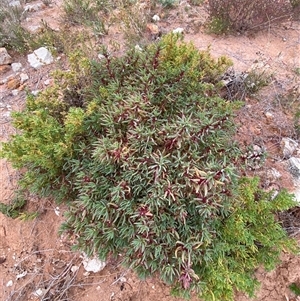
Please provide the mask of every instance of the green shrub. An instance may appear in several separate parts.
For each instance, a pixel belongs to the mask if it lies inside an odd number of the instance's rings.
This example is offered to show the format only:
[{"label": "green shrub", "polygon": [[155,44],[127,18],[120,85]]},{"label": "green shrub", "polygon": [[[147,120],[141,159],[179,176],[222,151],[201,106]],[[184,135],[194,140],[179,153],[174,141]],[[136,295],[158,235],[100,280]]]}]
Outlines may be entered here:
[{"label": "green shrub", "polygon": [[104,51],[102,60],[91,61],[76,52],[70,59],[70,71],[56,71],[54,85],[36,97],[29,95],[25,111],[13,114],[14,124],[19,131],[9,142],[3,144],[2,155],[9,159],[16,168],[26,168],[21,185],[43,196],[54,196],[56,200],[66,202],[69,207],[62,230],[77,238],[76,248],[91,254],[95,253],[101,258],[122,254],[122,263],[133,268],[142,278],[157,272],[164,281],[173,285],[175,293],[182,294],[195,290],[206,300],[232,300],[234,289],[242,290],[252,295],[257,284],[252,272],[261,264],[269,268],[273,268],[282,249],[293,250],[296,246],[286,236],[274,217],[274,212],[287,209],[294,205],[292,197],[284,192],[274,199],[259,189],[257,179],[238,179],[237,163],[240,156],[239,147],[231,140],[234,130],[233,115],[239,104],[227,101],[218,97],[220,86],[218,79],[230,65],[230,61],[224,57],[214,60],[207,51],[200,52],[191,44],[186,44],[176,35],[168,35],[141,51],[131,50],[122,57],[111,57]]},{"label": "green shrub", "polygon": [[5,47],[16,50],[20,52],[25,52],[28,48],[27,41],[31,39],[31,34],[21,26],[21,22],[24,17],[23,7],[19,6],[13,6],[9,5],[9,0],[2,0],[0,4],[0,47]]}]

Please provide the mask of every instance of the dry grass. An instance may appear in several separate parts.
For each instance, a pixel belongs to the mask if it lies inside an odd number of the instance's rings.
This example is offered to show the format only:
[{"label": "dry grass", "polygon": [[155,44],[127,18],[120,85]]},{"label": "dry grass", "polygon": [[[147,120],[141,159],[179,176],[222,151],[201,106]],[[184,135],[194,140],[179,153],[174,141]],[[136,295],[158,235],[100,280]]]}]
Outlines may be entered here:
[{"label": "dry grass", "polygon": [[289,1],[283,0],[267,0],[269,1],[261,0],[230,0],[226,1],[220,0],[209,0],[210,30],[216,33],[222,33],[228,31],[239,32],[241,33],[247,31],[257,31],[272,24],[281,22],[291,17],[292,13],[292,7]]}]

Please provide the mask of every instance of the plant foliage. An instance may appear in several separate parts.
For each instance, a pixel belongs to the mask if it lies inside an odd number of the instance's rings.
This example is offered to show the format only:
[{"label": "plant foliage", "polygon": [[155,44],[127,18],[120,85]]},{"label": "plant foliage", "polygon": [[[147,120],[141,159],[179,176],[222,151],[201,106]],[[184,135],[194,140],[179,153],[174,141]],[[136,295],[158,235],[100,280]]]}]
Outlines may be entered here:
[{"label": "plant foliage", "polygon": [[27,41],[31,39],[31,34],[21,26],[21,22],[24,18],[24,12],[22,7],[18,5],[11,5],[8,0],[2,0],[0,4],[0,47],[5,47],[16,50],[20,52],[24,52],[28,50],[28,46]]},{"label": "plant foliage", "polygon": [[208,0],[209,8],[210,22],[209,26],[211,31],[218,34],[230,31],[236,32],[253,31],[257,31],[263,28],[270,26],[270,24],[285,21],[292,15],[292,6],[289,1],[275,0],[270,0],[266,1],[262,0],[226,0],[228,1],[220,0]]},{"label": "plant foliage", "polygon": [[257,179],[238,179],[236,166],[240,156],[239,148],[231,139],[234,132],[233,115],[239,104],[227,101],[218,96],[221,84],[218,80],[231,63],[227,58],[212,59],[208,51],[199,52],[192,44],[185,44],[179,35],[170,34],[141,51],[131,50],[122,57],[112,57],[104,50],[102,59],[93,62],[77,52],[70,57],[70,70],[56,72],[54,85],[35,97],[29,94],[25,111],[14,114],[14,125],[20,132],[3,145],[2,155],[9,159],[16,168],[26,168],[21,185],[42,196],[54,196],[56,200],[65,202],[70,206],[62,229],[77,238],[76,248],[91,254],[95,253],[101,258],[122,254],[122,262],[131,267],[143,278],[157,271],[164,281],[174,286],[174,291],[181,294],[195,290],[206,300],[232,300],[234,289],[242,290],[252,295],[257,282],[253,277],[254,270],[260,264],[273,268],[283,248],[292,250],[294,246],[274,218],[274,213],[292,207],[294,203],[291,196],[283,192],[275,200],[259,189]]}]

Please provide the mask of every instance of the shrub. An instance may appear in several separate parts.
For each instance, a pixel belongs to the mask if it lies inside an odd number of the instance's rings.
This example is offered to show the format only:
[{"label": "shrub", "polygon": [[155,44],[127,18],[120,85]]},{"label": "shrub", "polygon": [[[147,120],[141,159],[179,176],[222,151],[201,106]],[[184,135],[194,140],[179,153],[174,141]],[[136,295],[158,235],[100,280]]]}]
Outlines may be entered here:
[{"label": "shrub", "polygon": [[24,17],[23,7],[19,6],[11,6],[8,0],[2,0],[0,4],[0,47],[5,47],[16,50],[20,52],[24,52],[28,49],[27,41],[30,40],[31,34],[27,31],[21,26],[21,22]]},{"label": "shrub", "polygon": [[217,33],[222,33],[230,31],[241,32],[252,30],[259,30],[273,23],[277,23],[288,19],[291,15],[291,5],[288,1],[282,0],[267,0],[269,1],[261,0],[230,0],[226,1],[222,0],[209,0],[209,12],[210,18],[209,27],[212,32]]},{"label": "shrub", "polygon": [[95,35],[103,35],[107,34],[107,29],[105,23],[104,13],[108,10],[110,5],[107,1],[87,0],[64,0],[63,4],[64,16],[64,20],[74,25],[85,25],[91,27],[93,30]]},{"label": "shrub", "polygon": [[29,95],[25,111],[14,114],[14,124],[20,132],[3,145],[2,155],[9,159],[17,168],[26,168],[21,185],[43,196],[54,196],[56,200],[66,202],[69,207],[62,229],[78,240],[75,248],[90,254],[96,253],[101,259],[122,254],[122,263],[131,267],[143,278],[157,271],[164,281],[173,285],[175,293],[183,294],[195,290],[206,300],[232,300],[235,287],[252,295],[257,283],[252,273],[260,264],[273,268],[283,248],[293,250],[295,246],[286,236],[274,217],[274,212],[287,209],[294,205],[292,197],[284,192],[274,199],[259,189],[257,179],[238,179],[236,166],[240,155],[239,147],[231,139],[234,132],[233,115],[239,104],[218,97],[219,85],[218,79],[230,65],[230,61],[224,57],[214,60],[207,51],[200,52],[191,44],[186,44],[176,35],[170,34],[141,51],[131,50],[122,57],[111,57],[104,51],[102,60],[91,61],[76,52],[70,59],[70,70],[56,72],[54,85],[37,96]]}]

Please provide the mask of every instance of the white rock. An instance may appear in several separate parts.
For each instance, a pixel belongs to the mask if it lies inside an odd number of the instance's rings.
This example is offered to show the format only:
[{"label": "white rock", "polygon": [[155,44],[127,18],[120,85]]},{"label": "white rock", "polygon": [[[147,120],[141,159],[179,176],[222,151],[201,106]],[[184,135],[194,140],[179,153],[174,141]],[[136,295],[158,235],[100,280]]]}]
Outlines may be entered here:
[{"label": "white rock", "polygon": [[41,10],[43,8],[44,8],[45,5],[42,3],[38,3],[36,4],[28,4],[24,7],[24,11],[27,12],[27,11],[30,12],[35,12]]},{"label": "white rock", "polygon": [[266,118],[270,121],[274,119],[274,115],[272,113],[268,112],[265,113]]},{"label": "white rock", "polygon": [[9,280],[6,285],[6,287],[11,287],[13,285],[13,281],[11,280]]},{"label": "white rock", "polygon": [[40,93],[40,90],[35,90],[31,91],[31,95],[32,93],[35,97],[36,96]]},{"label": "white rock", "polygon": [[29,32],[34,34],[38,33],[42,30],[42,26],[40,25],[30,25],[26,27]]},{"label": "white rock", "polygon": [[42,47],[36,50],[32,53],[27,56],[29,64],[33,67],[33,68],[38,69],[45,65],[50,64],[54,61],[53,57],[46,47]]},{"label": "white rock", "polygon": [[8,5],[12,7],[16,7],[21,6],[21,5],[20,1],[11,1],[11,3],[10,1]]},{"label": "white rock", "polygon": [[101,59],[105,59],[105,56],[102,54],[98,54],[98,59],[103,60]]},{"label": "white rock", "polygon": [[299,179],[300,181],[300,158],[292,157],[291,158],[290,157],[288,161],[289,163],[289,169],[293,176]]},{"label": "white rock", "polygon": [[51,79],[48,79],[44,81],[44,83],[47,87],[49,85],[51,81],[49,80]]},{"label": "white rock", "polygon": [[20,71],[22,68],[22,64],[20,63],[12,63],[11,66],[13,71],[16,72]]},{"label": "white rock", "polygon": [[159,16],[155,14],[152,18],[152,20],[156,22],[160,21],[160,17]]},{"label": "white rock", "polygon": [[13,96],[17,96],[19,94],[19,90],[17,89],[15,89],[11,91],[11,93]]},{"label": "white rock", "polygon": [[60,214],[60,208],[58,207],[57,206],[54,210],[55,213],[58,217]]},{"label": "white rock", "polygon": [[26,276],[27,275],[27,271],[22,272],[24,273],[19,274],[16,276],[16,280],[17,280]]},{"label": "white rock", "polygon": [[20,76],[20,80],[21,84],[22,84],[28,80],[29,78],[29,76],[25,73],[21,73]]},{"label": "white rock", "polygon": [[42,297],[44,294],[44,290],[39,288],[40,289],[38,289],[32,294],[37,297]]},{"label": "white rock", "polygon": [[135,45],[135,50],[139,52],[142,52],[144,50],[138,45],[139,44]]},{"label": "white rock", "polygon": [[299,143],[290,138],[286,137],[287,138],[282,138],[280,145],[281,145],[283,155],[285,159],[287,159],[291,157],[297,148],[298,144]]},{"label": "white rock", "polygon": [[300,187],[298,188],[294,191],[295,198],[298,203],[300,203]]},{"label": "white rock", "polygon": [[12,63],[12,58],[8,53],[6,49],[7,48],[2,47],[1,49],[0,47],[0,65],[6,65]]},{"label": "white rock", "polygon": [[261,147],[255,144],[253,146],[253,154],[256,155],[262,154],[264,151],[265,150]]},{"label": "white rock", "polygon": [[96,273],[102,270],[103,270],[106,265],[106,263],[100,260],[96,257],[92,258],[88,258],[86,254],[84,254],[84,258],[82,263],[83,263],[84,268],[87,272],[91,272]]},{"label": "white rock", "polygon": [[74,266],[71,267],[71,270],[73,274],[77,271],[79,270],[79,266],[74,265]]},{"label": "white rock", "polygon": [[277,169],[273,168],[269,168],[271,169],[267,170],[267,176],[269,180],[274,181],[275,181],[281,178],[282,176],[280,172]]},{"label": "white rock", "polygon": [[179,27],[179,28],[174,29],[172,32],[176,34],[177,33],[182,34],[184,31],[184,29]]}]

